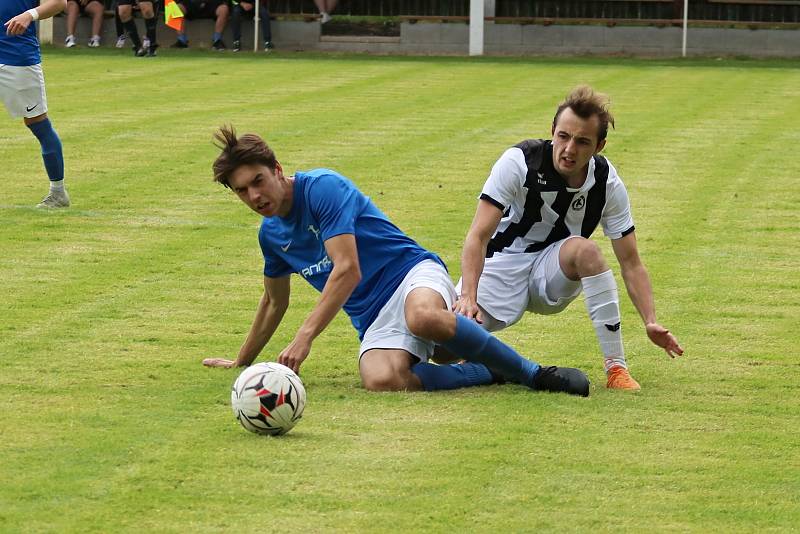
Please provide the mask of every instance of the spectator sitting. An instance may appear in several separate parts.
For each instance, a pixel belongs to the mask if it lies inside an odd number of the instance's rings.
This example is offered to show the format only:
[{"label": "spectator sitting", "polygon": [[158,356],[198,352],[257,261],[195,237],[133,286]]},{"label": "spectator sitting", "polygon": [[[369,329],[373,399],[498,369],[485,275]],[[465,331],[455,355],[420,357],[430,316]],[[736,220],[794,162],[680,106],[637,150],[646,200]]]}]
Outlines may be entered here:
[{"label": "spectator sitting", "polygon": [[100,36],[104,13],[104,4],[98,0],[68,0],[66,11],[67,36],[65,40],[65,47],[70,48],[76,46],[77,42],[75,36],[78,17],[83,13],[91,17],[92,21],[92,35],[88,42],[89,47],[100,47]]},{"label": "spectator sitting", "polygon": [[[233,37],[233,51],[237,52],[241,50],[241,38],[242,16],[253,18],[255,14],[255,2],[244,0],[231,0],[232,7],[231,18],[231,22]],[[261,6],[259,12],[259,17],[261,22],[262,34],[264,41],[264,51],[268,52],[273,48],[271,34],[271,30],[269,10],[269,4],[267,0],[261,0]]]},{"label": "spectator sitting", "polygon": [[[214,32],[212,38],[212,49],[220,51],[225,50],[226,46],[222,38],[222,33],[226,25],[230,11],[228,4],[226,0],[181,0],[177,3],[186,19],[207,18],[215,18],[215,23]],[[177,41],[171,46],[174,48],[188,48],[189,44],[184,21],[183,29],[178,34]]]}]

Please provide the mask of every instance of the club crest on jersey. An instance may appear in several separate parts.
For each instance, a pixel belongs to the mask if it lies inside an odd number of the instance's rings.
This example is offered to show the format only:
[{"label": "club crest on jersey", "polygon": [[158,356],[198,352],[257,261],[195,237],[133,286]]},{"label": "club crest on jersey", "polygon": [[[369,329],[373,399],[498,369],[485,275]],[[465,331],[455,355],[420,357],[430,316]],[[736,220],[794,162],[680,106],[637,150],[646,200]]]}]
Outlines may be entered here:
[{"label": "club crest on jersey", "polygon": [[314,234],[317,239],[318,241],[319,239],[320,230],[316,228],[312,225],[308,225],[308,230]]},{"label": "club crest on jersey", "polygon": [[572,209],[576,211],[578,211],[582,209],[585,205],[585,197],[582,195],[573,201],[572,205]]},{"label": "club crest on jersey", "polygon": [[547,185],[547,181],[544,178],[544,177],[543,173],[539,172],[537,172],[537,182],[542,185]]}]

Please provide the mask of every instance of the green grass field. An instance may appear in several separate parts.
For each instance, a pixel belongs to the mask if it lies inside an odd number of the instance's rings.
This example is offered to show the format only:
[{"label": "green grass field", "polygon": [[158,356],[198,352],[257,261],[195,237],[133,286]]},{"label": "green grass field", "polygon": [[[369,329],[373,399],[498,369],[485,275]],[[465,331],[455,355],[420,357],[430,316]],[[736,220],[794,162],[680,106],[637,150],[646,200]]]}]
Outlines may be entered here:
[{"label": "green grass field", "polygon": [[[0,119],[0,312],[0,532],[104,532],[423,531],[480,532],[539,531],[792,531],[800,526],[800,332],[800,195],[796,149],[800,142],[800,70],[797,62],[490,59],[171,53],[150,61],[113,52],[45,50],[50,116],[63,141],[72,208],[54,213],[33,209],[48,187],[36,141],[18,120]],[[606,391],[600,354],[581,300],[557,317],[529,317],[499,336],[540,362],[581,367],[594,381],[589,399],[533,393],[519,386],[494,386],[447,393],[368,393],[361,388],[357,371],[358,337],[342,314],[318,339],[301,373],[309,393],[305,416],[291,433],[278,439],[251,435],[238,426],[229,409],[229,388],[239,371],[202,368],[203,357],[235,355],[247,331],[261,290],[262,263],[256,237],[258,218],[211,178],[212,132],[224,122],[267,137],[287,172],[327,165],[352,178],[402,229],[444,258],[458,277],[460,248],[488,170],[503,150],[525,138],[547,136],[555,105],[577,83],[589,83],[612,96],[617,125],[605,150],[629,187],[641,252],[654,283],[659,320],[679,337],[687,354],[674,362],[649,343],[637,314],[623,290],[623,323],[629,363],[644,390],[636,395]],[[295,278],[290,313],[260,359],[270,359],[288,343],[318,294]],[[595,236],[616,267],[606,238]]]}]

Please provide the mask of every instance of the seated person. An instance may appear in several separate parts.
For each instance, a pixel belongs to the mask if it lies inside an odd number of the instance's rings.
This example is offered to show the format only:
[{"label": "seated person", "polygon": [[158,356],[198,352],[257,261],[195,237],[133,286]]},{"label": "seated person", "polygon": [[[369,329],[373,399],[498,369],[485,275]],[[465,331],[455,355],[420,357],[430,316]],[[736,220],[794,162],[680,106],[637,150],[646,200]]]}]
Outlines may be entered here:
[{"label": "seated person", "polygon": [[[222,33],[226,25],[230,11],[228,4],[226,0],[181,0],[177,3],[186,19],[209,18],[215,18],[215,23],[214,32],[212,38],[212,49],[221,51],[226,49],[226,46],[222,39]],[[177,41],[171,46],[174,48],[188,48],[189,44],[185,22],[183,28],[178,34]]]},{"label": "seated person", "polygon": [[[237,52],[241,50],[241,36],[242,18],[247,17],[252,19],[255,15],[255,2],[244,0],[231,0],[232,9],[231,12],[231,22],[233,37],[233,51]],[[261,4],[259,10],[259,16],[261,24],[262,37],[264,41],[264,51],[269,51],[273,48],[271,34],[271,30],[269,10],[269,4],[267,0],[261,0]]]},{"label": "seated person", "polygon": [[92,35],[88,42],[88,47],[99,47],[104,13],[104,4],[98,0],[68,0],[66,10],[67,36],[65,40],[65,46],[70,49],[78,44],[75,35],[78,18],[81,13],[91,17],[92,21]]},{"label": "seated person", "polygon": [[[156,39],[156,33],[157,21],[153,2],[149,0],[117,0],[117,10],[121,23],[132,42],[134,54],[138,57],[147,56],[152,57],[156,56],[156,50],[158,46]],[[146,32],[146,36],[144,41],[141,40],[133,16],[134,4],[138,5],[141,14],[144,20]],[[118,38],[118,48],[120,39]]]}]

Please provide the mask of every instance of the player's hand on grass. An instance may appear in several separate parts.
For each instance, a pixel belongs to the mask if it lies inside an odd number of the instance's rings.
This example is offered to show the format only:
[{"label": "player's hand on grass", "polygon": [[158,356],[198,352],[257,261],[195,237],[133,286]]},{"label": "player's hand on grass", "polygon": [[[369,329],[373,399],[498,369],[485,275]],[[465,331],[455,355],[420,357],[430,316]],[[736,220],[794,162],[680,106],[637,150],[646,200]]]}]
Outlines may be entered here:
[{"label": "player's hand on grass", "polygon": [[215,367],[230,368],[234,366],[234,362],[235,361],[221,358],[207,358],[202,361],[204,366],[209,367]]},{"label": "player's hand on grass", "polygon": [[453,306],[453,310],[456,314],[464,316],[471,320],[475,320],[479,323],[483,322],[482,314],[475,300],[467,296],[460,296]]},{"label": "player's hand on grass", "polygon": [[278,356],[277,362],[293,370],[294,372],[299,374],[300,366],[310,353],[311,343],[297,336]]},{"label": "player's hand on grass", "polygon": [[32,16],[29,13],[25,12],[12,18],[5,24],[7,35],[20,35],[25,32],[33,20]]},{"label": "player's hand on grass", "polygon": [[659,324],[657,323],[648,323],[646,326],[646,331],[648,336],[653,343],[665,350],[665,351],[669,357],[674,358],[677,356],[681,356],[684,352],[677,339],[671,332]]}]

